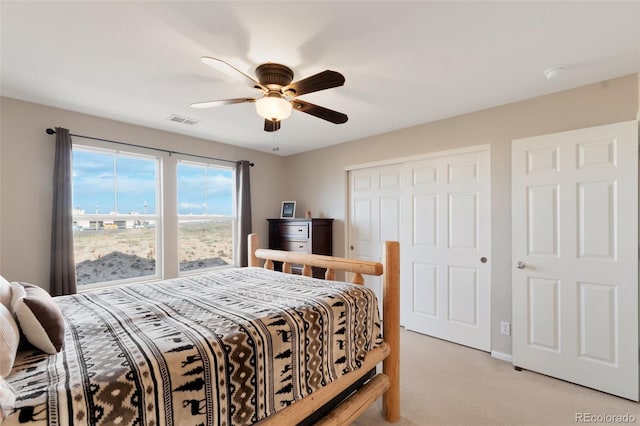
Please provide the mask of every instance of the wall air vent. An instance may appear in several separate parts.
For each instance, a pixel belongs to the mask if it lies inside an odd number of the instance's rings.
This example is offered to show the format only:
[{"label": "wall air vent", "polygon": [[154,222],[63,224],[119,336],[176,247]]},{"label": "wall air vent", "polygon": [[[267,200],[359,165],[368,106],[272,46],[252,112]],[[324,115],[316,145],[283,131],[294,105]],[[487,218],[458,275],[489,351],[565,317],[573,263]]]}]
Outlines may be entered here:
[{"label": "wall air vent", "polygon": [[199,123],[199,121],[197,120],[174,114],[167,119],[171,121],[184,124],[193,126],[194,125]]}]

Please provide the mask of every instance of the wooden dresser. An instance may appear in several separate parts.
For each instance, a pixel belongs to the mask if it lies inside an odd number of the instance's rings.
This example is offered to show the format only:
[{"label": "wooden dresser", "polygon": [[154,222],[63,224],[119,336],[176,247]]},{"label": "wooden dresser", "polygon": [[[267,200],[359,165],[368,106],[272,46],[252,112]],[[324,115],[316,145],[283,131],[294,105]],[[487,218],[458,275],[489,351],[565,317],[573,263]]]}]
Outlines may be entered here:
[{"label": "wooden dresser", "polygon": [[[334,219],[314,219],[295,218],[291,219],[267,219],[269,226],[269,248],[273,249],[325,255],[332,255],[332,224]],[[324,278],[324,268],[313,268],[313,276],[317,278]],[[301,275],[301,267],[292,264],[292,271]],[[281,271],[281,264],[276,264],[275,268]]]}]

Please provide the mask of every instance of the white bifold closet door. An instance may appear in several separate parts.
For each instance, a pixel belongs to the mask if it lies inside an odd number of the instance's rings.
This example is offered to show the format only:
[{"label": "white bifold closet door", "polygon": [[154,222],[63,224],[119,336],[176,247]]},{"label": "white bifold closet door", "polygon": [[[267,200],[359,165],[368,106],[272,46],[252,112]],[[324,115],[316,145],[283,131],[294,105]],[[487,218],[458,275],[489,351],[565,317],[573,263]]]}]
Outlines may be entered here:
[{"label": "white bifold closet door", "polygon": [[[382,251],[382,242],[386,240],[400,240],[401,274],[401,322],[407,329],[488,351],[491,344],[490,206],[490,186],[489,149],[485,146],[450,152],[434,153],[427,159],[349,171],[349,255],[354,258],[379,261]],[[367,278],[367,285],[380,292],[380,280]]]},{"label": "white bifold closet door", "polygon": [[[400,241],[400,222],[401,168],[400,164],[349,171],[349,240],[348,257],[356,259],[378,262],[382,261],[383,245],[384,241]],[[365,276],[365,285],[374,290],[381,304],[382,298],[382,282],[380,277]]]},{"label": "white bifold closet door", "polygon": [[490,255],[491,223],[489,150],[462,154],[442,156],[404,164],[402,237],[401,251],[402,309],[403,324],[408,329],[486,351],[491,351],[491,270]]}]

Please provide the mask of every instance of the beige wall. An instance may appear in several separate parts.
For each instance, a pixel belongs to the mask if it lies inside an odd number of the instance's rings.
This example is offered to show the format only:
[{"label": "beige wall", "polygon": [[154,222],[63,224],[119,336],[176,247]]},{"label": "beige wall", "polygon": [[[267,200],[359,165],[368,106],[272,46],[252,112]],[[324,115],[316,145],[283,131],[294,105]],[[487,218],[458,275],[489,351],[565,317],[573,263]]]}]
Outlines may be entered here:
[{"label": "beige wall", "polygon": [[309,207],[315,217],[334,217],[334,254],[344,256],[346,205],[346,166],[482,144],[491,145],[492,211],[492,349],[498,352],[511,354],[511,338],[499,333],[499,322],[511,320],[511,252],[510,145],[511,139],[636,119],[640,102],[640,75],[635,74],[613,80],[397,131],[285,158],[208,141],[6,98],[0,98],[0,273],[9,279],[28,281],[48,288],[50,232],[51,186],[54,138],[43,131],[48,127],[67,127],[74,133],[125,141],[142,145],[231,159],[249,159],[257,164],[252,170],[253,227],[266,239],[267,229],[265,218],[278,216],[281,199],[296,199],[298,213]]},{"label": "beige wall", "polygon": [[636,114],[636,119],[640,121],[640,73],[638,73],[637,76],[637,83],[638,83],[636,88],[638,99],[638,106],[639,104],[638,110]]},{"label": "beige wall", "polygon": [[639,77],[635,74],[588,86],[400,130],[289,157],[286,163],[289,199],[296,200],[301,213],[308,207],[315,216],[335,218],[334,231],[334,254],[344,256],[347,189],[345,166],[378,161],[482,144],[491,145],[492,242],[492,350],[507,354],[511,354],[511,338],[499,333],[499,322],[511,320],[511,213],[510,144],[513,139],[636,119],[640,100],[638,94]]},{"label": "beige wall", "polygon": [[[97,137],[171,150],[232,160],[246,159],[255,162],[256,166],[251,169],[252,191],[253,229],[260,233],[266,245],[268,227],[265,218],[279,216],[280,201],[287,198],[283,189],[285,185],[284,158],[269,154],[96,117],[8,98],[0,98],[0,274],[11,280],[30,282],[48,289],[49,281],[52,186],[55,137],[46,134],[45,129],[49,127],[67,127],[72,133]],[[178,236],[164,235],[169,238]]]}]

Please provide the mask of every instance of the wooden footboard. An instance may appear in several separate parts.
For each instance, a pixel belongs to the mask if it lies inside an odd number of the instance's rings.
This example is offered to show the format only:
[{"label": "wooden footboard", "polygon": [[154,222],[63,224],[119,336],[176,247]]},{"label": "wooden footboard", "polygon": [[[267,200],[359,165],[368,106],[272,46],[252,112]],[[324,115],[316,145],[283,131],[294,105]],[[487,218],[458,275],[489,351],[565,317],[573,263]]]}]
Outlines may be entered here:
[{"label": "wooden footboard", "polygon": [[399,334],[400,330],[399,317],[399,242],[385,242],[384,255],[384,264],[373,262],[327,256],[263,249],[259,249],[259,236],[252,233],[249,237],[249,266],[273,269],[273,261],[283,262],[283,271],[291,273],[291,264],[303,264],[303,275],[311,276],[311,266],[326,268],[325,279],[335,279],[335,271],[353,272],[352,282],[356,284],[364,284],[363,275],[383,276],[383,334],[384,344],[368,353],[361,368],[342,377],[310,395],[260,422],[261,425],[295,425],[308,417],[342,391],[354,383],[382,361],[383,365],[383,372],[375,377],[339,405],[318,423],[325,425],[339,425],[351,423],[369,406],[382,395],[383,399],[383,417],[390,422],[397,422],[400,418],[399,359]]}]

